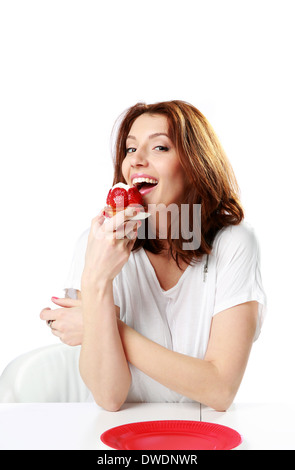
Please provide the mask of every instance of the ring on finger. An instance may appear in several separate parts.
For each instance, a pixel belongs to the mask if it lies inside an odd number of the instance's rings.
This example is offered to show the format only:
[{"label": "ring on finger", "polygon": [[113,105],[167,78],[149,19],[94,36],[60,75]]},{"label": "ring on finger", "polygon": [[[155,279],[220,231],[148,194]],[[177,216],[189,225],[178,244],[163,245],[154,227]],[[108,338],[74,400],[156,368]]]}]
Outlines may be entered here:
[{"label": "ring on finger", "polygon": [[51,328],[52,328],[52,324],[54,320],[47,320],[47,325]]}]

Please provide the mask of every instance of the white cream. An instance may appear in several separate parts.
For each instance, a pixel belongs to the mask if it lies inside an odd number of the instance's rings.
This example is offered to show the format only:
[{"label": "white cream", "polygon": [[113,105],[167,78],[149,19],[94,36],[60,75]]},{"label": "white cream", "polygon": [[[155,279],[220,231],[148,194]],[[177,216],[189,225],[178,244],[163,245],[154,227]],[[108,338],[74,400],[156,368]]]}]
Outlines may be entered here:
[{"label": "white cream", "polygon": [[129,185],[122,183],[118,183],[116,184],[112,187],[112,191],[115,188],[122,188],[126,190],[127,192],[130,187]]}]

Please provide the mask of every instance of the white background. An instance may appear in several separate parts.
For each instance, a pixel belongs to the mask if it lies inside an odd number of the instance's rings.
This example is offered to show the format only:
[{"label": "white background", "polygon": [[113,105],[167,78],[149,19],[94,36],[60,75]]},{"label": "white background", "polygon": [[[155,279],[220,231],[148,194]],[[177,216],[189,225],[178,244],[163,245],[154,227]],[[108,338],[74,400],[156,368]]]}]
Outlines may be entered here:
[{"label": "white background", "polygon": [[294,397],[294,251],[293,193],[294,127],[294,42],[293,1],[250,0],[196,0],[102,1],[74,0],[26,1],[1,0],[0,5],[0,72],[1,232],[0,255],[1,277],[0,373],[9,361],[26,351],[58,341],[38,316],[41,309],[51,305],[50,296],[61,296],[76,241],[103,205],[113,177],[110,137],[115,120],[128,107],[139,101],[152,102],[179,99],[192,103],[202,111],[214,127],[231,161],[239,183],[247,220],[254,226],[261,245],[263,282],[268,298],[268,314],[260,337],[254,345],[250,361],[237,400],[246,402],[291,401]]}]

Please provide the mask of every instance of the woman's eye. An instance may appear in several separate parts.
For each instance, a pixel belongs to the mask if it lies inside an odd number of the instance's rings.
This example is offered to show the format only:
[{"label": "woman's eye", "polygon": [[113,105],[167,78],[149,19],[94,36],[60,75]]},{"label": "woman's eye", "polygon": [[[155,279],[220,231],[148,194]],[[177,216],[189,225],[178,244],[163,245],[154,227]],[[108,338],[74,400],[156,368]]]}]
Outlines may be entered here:
[{"label": "woman's eye", "polygon": [[126,150],[126,154],[128,153],[132,153],[137,149],[133,148],[127,148]]},{"label": "woman's eye", "polygon": [[[159,149],[161,151],[168,151],[169,149],[168,147],[162,146],[157,146],[153,149]],[[132,153],[134,153],[136,150],[136,148],[133,148],[131,147],[126,149],[126,155]]]},{"label": "woman's eye", "polygon": [[167,147],[163,146],[158,146],[154,148],[157,149],[162,149],[162,151],[168,151],[169,149]]}]

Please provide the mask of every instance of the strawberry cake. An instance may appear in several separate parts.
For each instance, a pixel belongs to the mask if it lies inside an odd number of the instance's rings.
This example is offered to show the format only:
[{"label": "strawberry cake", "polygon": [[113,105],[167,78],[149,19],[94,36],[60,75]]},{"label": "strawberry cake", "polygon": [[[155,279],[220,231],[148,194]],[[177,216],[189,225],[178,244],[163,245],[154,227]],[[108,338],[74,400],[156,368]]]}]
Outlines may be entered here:
[{"label": "strawberry cake", "polygon": [[133,218],[140,219],[146,218],[149,214],[145,212],[144,203],[142,196],[139,191],[135,186],[130,187],[129,185],[122,183],[118,183],[111,188],[108,193],[106,201],[107,207],[105,207],[105,216],[109,218],[113,216],[118,212],[124,210],[129,206],[139,207],[143,210]]}]

